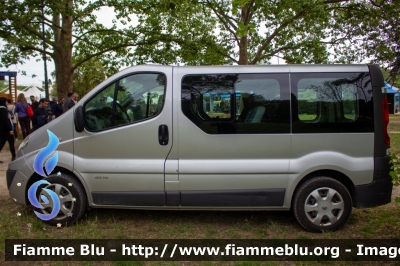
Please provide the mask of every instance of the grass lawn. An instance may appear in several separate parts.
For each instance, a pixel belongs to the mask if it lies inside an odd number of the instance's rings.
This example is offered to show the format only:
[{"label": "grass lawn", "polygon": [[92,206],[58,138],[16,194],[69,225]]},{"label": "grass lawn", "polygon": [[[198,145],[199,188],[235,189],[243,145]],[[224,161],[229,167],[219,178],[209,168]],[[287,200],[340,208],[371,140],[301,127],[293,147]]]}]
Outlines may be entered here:
[{"label": "grass lawn", "polygon": [[400,133],[400,115],[390,115],[389,119],[390,123],[389,121],[388,131],[391,132],[395,132]]},{"label": "grass lawn", "polygon": [[[14,204],[9,200],[1,200],[0,219],[0,239],[133,239],[375,239],[400,238],[400,206],[393,203],[378,207],[366,209],[354,209],[349,222],[340,230],[336,232],[317,234],[307,232],[300,226],[291,212],[265,211],[232,212],[224,211],[159,211],[135,210],[91,209],[75,226],[59,228],[48,226],[36,217],[31,207],[24,207]],[[0,241],[0,254],[5,265],[161,265],[157,262],[35,262],[4,262],[4,241]],[[173,263],[163,263],[162,265],[254,265],[254,262],[195,262],[177,262]],[[392,149],[400,150],[400,134],[390,134]],[[377,265],[377,262],[363,262],[359,263],[339,262],[340,265],[356,264],[369,265]],[[264,262],[256,265],[282,265],[282,262]],[[285,262],[286,265],[307,265],[311,263],[291,262]],[[318,264],[316,261],[310,264]]]},{"label": "grass lawn", "polygon": [[399,115],[395,114],[391,114],[390,116],[389,114],[389,120],[392,121],[400,121],[400,113]]}]

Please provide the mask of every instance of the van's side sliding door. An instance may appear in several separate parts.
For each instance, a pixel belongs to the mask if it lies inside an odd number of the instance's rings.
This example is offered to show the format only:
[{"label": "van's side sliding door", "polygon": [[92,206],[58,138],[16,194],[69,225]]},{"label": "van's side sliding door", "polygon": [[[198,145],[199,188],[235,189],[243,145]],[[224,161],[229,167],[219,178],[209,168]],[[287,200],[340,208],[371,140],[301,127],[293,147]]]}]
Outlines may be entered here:
[{"label": "van's side sliding door", "polygon": [[288,69],[283,67],[275,73],[262,73],[261,69],[253,68],[242,69],[238,67],[236,73],[231,73],[232,68],[223,68],[207,69],[209,73],[218,74],[201,74],[190,72],[191,68],[181,70],[181,108],[178,112],[179,158],[179,182],[181,202],[182,206],[244,207],[277,206],[283,207],[291,152],[290,115],[290,97]]}]

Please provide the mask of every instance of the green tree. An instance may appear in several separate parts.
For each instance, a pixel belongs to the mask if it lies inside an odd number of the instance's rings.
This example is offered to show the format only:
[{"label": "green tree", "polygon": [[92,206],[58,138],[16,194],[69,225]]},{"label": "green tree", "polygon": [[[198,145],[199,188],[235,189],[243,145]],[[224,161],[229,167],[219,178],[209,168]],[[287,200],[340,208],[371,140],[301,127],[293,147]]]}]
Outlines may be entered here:
[{"label": "green tree", "polygon": [[6,88],[8,88],[8,81],[4,80],[0,80],[0,87],[1,89]]},{"label": "green tree", "polygon": [[93,58],[86,62],[76,69],[73,75],[73,91],[78,93],[81,98],[97,85],[106,79],[106,70],[100,61]]},{"label": "green tree", "polygon": [[[226,56],[233,47],[231,43],[220,42],[217,32],[217,19],[212,15],[212,10],[205,8],[195,1],[189,0],[163,0],[159,1],[149,0],[143,0],[137,10],[138,23],[137,30],[141,32],[147,32],[149,35],[162,37],[163,42],[137,46],[130,56],[133,61],[139,64],[150,62],[162,64],[210,65],[217,65],[229,63],[229,57]],[[130,13],[135,11],[131,9],[125,9],[125,12]]]},{"label": "green tree", "polygon": [[[325,63],[329,61],[328,45],[337,45],[346,41],[346,32],[341,34],[335,24],[346,10],[360,8],[363,4],[356,1],[342,0],[285,0],[275,1],[253,0],[201,0],[185,1],[163,0],[156,7],[152,1],[144,2],[142,12],[139,17],[143,25],[149,25],[183,37],[179,38],[174,36],[172,44],[167,47],[153,46],[150,50],[147,46],[137,49],[136,57],[159,58],[166,55],[170,50],[174,51],[175,58],[187,64],[206,64],[218,62],[243,65],[264,63],[270,61],[273,56],[281,56],[289,63]],[[207,30],[212,28],[209,39],[203,39],[202,43],[192,41],[191,29],[203,27]],[[153,20],[157,14],[159,19]]]},{"label": "green tree", "polygon": [[[108,72],[115,72],[123,66],[148,62],[167,64],[205,65],[210,64],[257,64],[269,62],[273,56],[280,56],[289,63],[329,63],[329,48],[334,46],[336,57],[331,61],[352,62],[360,58],[365,50],[350,48],[357,41],[354,37],[374,27],[378,19],[374,19],[370,26],[361,29],[359,25],[368,24],[374,5],[366,1],[350,0],[284,0],[274,1],[252,0],[143,0],[139,1],[123,0],[90,1],[80,0],[64,0],[56,1],[44,0],[46,17],[46,48],[47,60],[54,61],[58,96],[65,96],[73,87],[73,76],[78,68],[93,58],[100,62]],[[40,0],[5,0],[0,5],[0,36],[6,42],[0,51],[1,63],[5,65],[22,62],[31,57],[40,57],[43,51],[41,37],[41,17]],[[112,26],[108,28],[96,22],[96,17],[93,12],[104,6],[113,8],[116,15]],[[362,13],[369,14],[368,23],[362,23]],[[137,23],[132,22],[132,16],[137,16]],[[116,26],[121,24],[125,27],[121,29]]]},{"label": "green tree", "polygon": [[400,23],[400,0],[391,0],[389,1],[380,1],[377,3],[371,0],[370,7],[370,12],[372,19],[375,19],[378,27],[371,27],[366,30],[367,33],[365,37],[365,49],[369,52],[369,56],[374,57],[374,62],[384,66],[390,71],[390,74],[388,80],[394,83],[398,86],[400,86]]},{"label": "green tree", "polygon": [[[127,26],[131,20],[130,15],[141,6],[141,1],[96,0],[92,1],[78,0],[62,0],[56,1],[44,0],[44,6],[46,30],[46,59],[54,62],[58,96],[62,97],[73,89],[73,74],[81,65],[93,58],[101,60],[108,69],[114,72],[124,65],[131,64],[132,48],[144,45],[153,45],[161,42],[163,38],[170,39],[167,34],[158,34],[151,29],[142,27]],[[32,57],[41,58],[43,53],[42,40],[41,17],[41,0],[5,0],[0,3],[0,36],[5,42],[0,50],[1,66],[20,63]],[[102,7],[114,8],[117,17],[112,21],[113,25],[108,28],[96,22],[95,12]],[[118,22],[126,26],[118,30]],[[79,59],[73,61],[73,57]]]},{"label": "green tree", "polygon": [[392,82],[396,82],[396,75],[398,79],[400,72],[400,19],[399,15],[400,11],[400,0],[371,0],[353,4],[353,8],[345,9],[337,18],[337,22],[335,25],[335,33],[347,39],[345,43],[343,43],[335,49],[335,53],[340,57],[340,61],[345,62],[364,61],[368,59],[373,63],[379,64],[389,70],[390,74],[387,78]]},{"label": "green tree", "polygon": [[400,87],[400,75],[398,74],[396,74],[393,76],[394,73],[384,68],[381,68],[385,81],[388,81],[393,85],[397,87]]}]

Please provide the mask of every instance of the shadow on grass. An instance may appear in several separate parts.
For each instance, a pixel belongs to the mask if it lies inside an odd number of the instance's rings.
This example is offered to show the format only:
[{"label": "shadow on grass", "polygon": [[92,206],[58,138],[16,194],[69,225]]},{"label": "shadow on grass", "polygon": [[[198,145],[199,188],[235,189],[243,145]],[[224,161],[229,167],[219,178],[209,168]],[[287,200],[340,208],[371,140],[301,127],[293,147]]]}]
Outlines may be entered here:
[{"label": "shadow on grass", "polygon": [[[248,238],[261,238],[267,236],[274,237],[283,236],[284,231],[297,230],[302,231],[291,211],[175,211],[143,210],[98,209],[93,209],[88,212],[83,220],[89,223],[93,222],[102,223],[106,221],[119,224],[121,228],[127,229],[129,225],[144,229],[145,232],[139,234],[144,237],[157,238],[163,237],[168,238]],[[127,231],[136,231],[131,229]]]},{"label": "shadow on grass", "polygon": [[191,211],[147,210],[110,209],[99,209],[95,208],[87,212],[88,220],[96,216],[100,219],[106,219],[113,216],[115,220],[122,221],[129,221],[140,218],[144,222],[162,221],[168,223],[175,223],[177,220],[182,221],[197,221],[198,223],[205,224],[230,223],[232,224],[244,222],[251,222],[255,224],[265,224],[266,221],[271,220],[278,221],[288,225],[297,222],[291,211],[209,211]]}]

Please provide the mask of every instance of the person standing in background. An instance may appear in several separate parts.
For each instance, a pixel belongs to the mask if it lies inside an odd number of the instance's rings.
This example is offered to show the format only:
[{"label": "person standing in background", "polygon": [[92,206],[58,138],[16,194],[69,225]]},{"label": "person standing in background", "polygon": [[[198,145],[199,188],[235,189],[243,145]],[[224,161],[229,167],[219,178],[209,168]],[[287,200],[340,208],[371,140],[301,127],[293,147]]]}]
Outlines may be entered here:
[{"label": "person standing in background", "polygon": [[14,133],[15,141],[18,141],[17,136],[18,138],[16,128],[17,127],[18,117],[17,113],[15,113],[15,106],[11,100],[7,99],[7,106],[8,112],[9,112],[11,116],[11,120],[13,124],[13,129]]},{"label": "person standing in background", "polygon": [[57,97],[53,97],[49,104],[51,109],[52,115],[56,116],[55,117],[55,118],[59,117],[62,113],[62,109],[60,105],[58,103],[58,99]]},{"label": "person standing in background", "polygon": [[69,110],[68,106],[71,100],[72,100],[71,98],[72,94],[70,91],[64,101],[63,106],[63,113],[67,112]]},{"label": "person standing in background", "polygon": [[[30,98],[31,102],[31,106],[34,113],[35,111],[38,107],[39,103],[40,102],[36,101],[36,99],[34,95],[31,95]],[[33,118],[31,118],[32,124],[32,128],[36,127],[35,126],[35,120],[34,122]]]},{"label": "person standing in background", "polygon": [[[2,150],[4,146],[6,141],[9,143],[11,155],[12,155],[12,159],[10,160],[14,161],[16,156],[14,142],[14,133],[13,131],[11,117],[7,109],[7,99],[3,97],[0,97],[0,150]],[[0,161],[1,164],[4,161]]]},{"label": "person standing in background", "polygon": [[34,95],[31,95],[30,98],[31,102],[31,106],[33,110],[33,113],[37,107],[38,108],[39,103],[36,99]]},{"label": "person standing in background", "polygon": [[77,103],[78,99],[78,95],[75,91],[71,96],[71,100],[68,105],[68,109],[70,109]]},{"label": "person standing in background", "polygon": [[47,109],[48,105],[48,100],[45,98],[41,98],[43,99],[40,99],[38,108],[34,111],[34,116],[33,114],[32,120],[35,121],[35,125],[33,129],[33,131],[37,130],[39,128],[48,123],[48,121],[51,117]]},{"label": "person standing in background", "polygon": [[59,102],[59,104],[61,108],[61,115],[64,111],[63,110],[63,106],[65,99],[66,98],[62,97]]},{"label": "person standing in background", "polygon": [[27,101],[23,93],[20,93],[17,98],[17,102],[16,104],[15,111],[18,115],[18,120],[20,124],[22,133],[24,139],[29,135],[31,130],[30,125],[30,118],[28,117],[26,109],[27,109],[28,105]]}]

